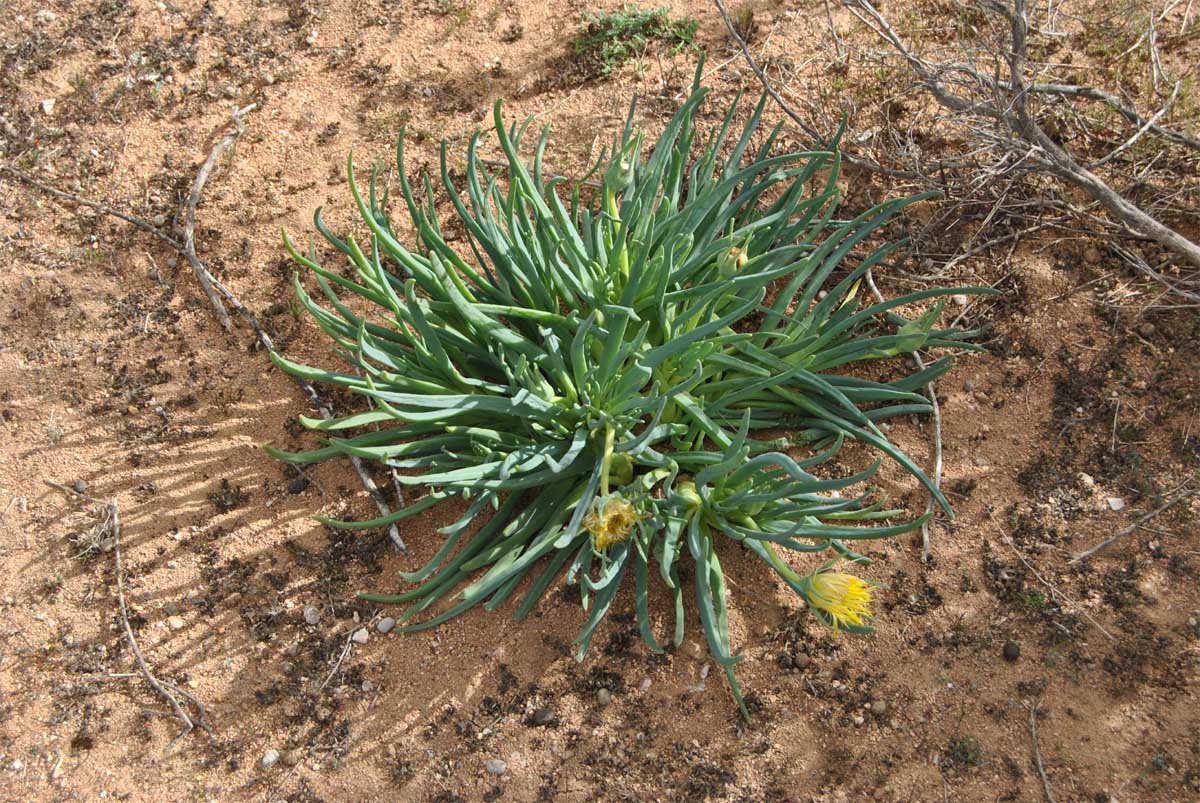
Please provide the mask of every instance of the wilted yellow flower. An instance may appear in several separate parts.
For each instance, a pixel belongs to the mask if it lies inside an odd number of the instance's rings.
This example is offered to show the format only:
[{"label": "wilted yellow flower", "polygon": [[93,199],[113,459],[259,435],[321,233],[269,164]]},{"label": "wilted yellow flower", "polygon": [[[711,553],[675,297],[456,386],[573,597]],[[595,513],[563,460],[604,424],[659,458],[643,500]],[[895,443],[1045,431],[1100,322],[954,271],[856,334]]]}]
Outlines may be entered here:
[{"label": "wilted yellow flower", "polygon": [[826,613],[832,621],[835,635],[842,625],[868,626],[871,615],[870,605],[873,585],[855,576],[837,572],[821,572],[807,578],[807,599],[812,606]]},{"label": "wilted yellow flower", "polygon": [[628,539],[634,526],[639,521],[639,516],[633,505],[619,494],[614,494],[598,498],[584,520],[583,525],[593,535],[595,550],[603,550],[615,544],[621,543]]}]

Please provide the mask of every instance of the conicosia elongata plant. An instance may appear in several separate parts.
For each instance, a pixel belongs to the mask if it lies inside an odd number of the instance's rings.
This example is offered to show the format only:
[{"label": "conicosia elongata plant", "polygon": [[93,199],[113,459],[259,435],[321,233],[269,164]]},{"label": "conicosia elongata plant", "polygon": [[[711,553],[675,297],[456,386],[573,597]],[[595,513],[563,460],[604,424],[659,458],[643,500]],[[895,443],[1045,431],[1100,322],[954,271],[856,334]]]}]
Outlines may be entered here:
[{"label": "conicosia elongata plant", "polygon": [[[377,528],[421,513],[454,496],[465,500],[465,513],[439,531],[446,539],[426,566],[405,574],[399,594],[362,594],[368,600],[405,606],[397,616],[406,631],[433,627],[479,604],[494,610],[519,591],[516,616],[524,617],[560,577],[577,586],[588,617],[577,640],[580,659],[623,583],[633,583],[637,621],[650,650],[663,650],[650,609],[651,574],[674,599],[674,627],[665,637],[678,646],[684,636],[684,561],[702,628],[744,714],[728,627],[728,597],[718,541],[731,539],[756,554],[835,631],[870,632],[870,583],[831,569],[839,559],[865,562],[853,545],[906,532],[922,523],[847,490],[871,478],[879,462],[852,476],[824,480],[812,473],[850,438],[864,443],[916,476],[949,515],[947,501],[918,467],[877,426],[881,420],[930,410],[919,389],[951,367],[950,355],[892,382],[851,376],[852,365],[928,348],[965,349],[968,332],[937,328],[943,295],[982,289],[927,289],[880,303],[867,303],[858,289],[865,273],[903,245],[895,242],[867,251],[868,239],[896,213],[924,196],[886,201],[849,220],[837,218],[839,157],[835,151],[775,153],[781,128],[760,131],[762,100],[739,131],[733,126],[737,105],[707,134],[694,124],[707,90],[698,86],[651,146],[633,124],[634,110],[611,148],[580,182],[545,175],[543,158],[549,131],[525,150],[526,128],[506,125],[496,104],[495,130],[505,167],[493,173],[479,154],[479,134],[467,145],[465,175],[452,174],[444,142],[439,169],[466,247],[452,248],[439,220],[430,176],[415,188],[404,175],[403,135],[398,146],[399,186],[416,238],[403,243],[373,174],[365,195],[349,161],[349,186],[367,232],[364,241],[336,236],[315,213],[316,229],[350,261],[353,279],[323,267],[284,239],[293,257],[314,275],[320,294],[314,298],[296,278],[295,291],[349,370],[323,370],[271,355],[282,370],[367,397],[368,410],[330,420],[302,418],[304,425],[325,434],[322,449],[276,456],[300,464],[352,454],[394,467],[401,483],[428,488],[426,496],[382,519],[327,522],[345,529]],[[803,576],[782,556],[785,552],[826,553],[831,559]],[[895,310],[930,300],[925,312],[908,321]]]}]

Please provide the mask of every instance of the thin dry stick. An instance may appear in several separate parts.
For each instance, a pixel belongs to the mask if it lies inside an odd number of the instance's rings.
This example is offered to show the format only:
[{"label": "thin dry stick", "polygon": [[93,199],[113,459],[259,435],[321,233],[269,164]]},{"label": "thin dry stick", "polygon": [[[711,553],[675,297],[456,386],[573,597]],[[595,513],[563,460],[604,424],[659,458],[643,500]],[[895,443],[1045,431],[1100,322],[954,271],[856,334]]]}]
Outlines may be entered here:
[{"label": "thin dry stick", "polygon": [[[931,404],[935,461],[933,483],[940,492],[943,472],[942,420],[934,382],[930,381],[926,386],[926,392]],[[922,561],[927,563],[932,559],[930,532],[934,517],[932,516],[921,524],[922,544]],[[871,270],[867,270],[865,276],[869,289],[879,303],[884,303],[884,298],[875,284]],[[926,366],[918,351],[909,352],[920,370],[925,370]],[[931,497],[927,506],[927,513],[933,514],[935,510],[935,501]]]},{"label": "thin dry stick", "polygon": [[197,706],[200,716],[198,721],[201,727],[212,735],[205,721],[205,709],[193,696],[183,691],[173,684],[160,681],[150,668],[141,650],[130,624],[124,586],[123,564],[120,543],[120,524],[119,511],[116,500],[105,502],[53,481],[45,480],[48,485],[64,493],[73,495],[104,508],[107,524],[112,537],[120,618],[129,644],[142,675],[157,694],[167,702],[182,725],[182,730],[169,744],[167,750],[171,750],[175,744],[194,730],[196,725],[167,687],[171,687]]},{"label": "thin dry stick", "polygon": [[1114,637],[1082,606],[1069,597],[1051,582],[1044,578],[1034,565],[1018,550],[1012,538],[1005,531],[993,513],[989,510],[989,516],[997,530],[998,530],[1013,553],[1051,593],[1053,597],[1059,598],[1081,614],[1106,637],[1111,641],[1115,641]]},{"label": "thin dry stick", "polygon": [[184,254],[191,266],[202,288],[208,297],[218,319],[224,329],[228,332],[232,332],[233,324],[225,307],[214,288],[210,273],[203,266],[195,251],[195,235],[196,209],[199,203],[203,189],[219,159],[224,153],[240,136],[245,128],[244,116],[256,108],[256,104],[251,104],[233,112],[233,127],[214,146],[199,170],[196,176],[189,194],[185,213]]},{"label": "thin dry stick", "polygon": [[42,182],[25,172],[6,164],[0,164],[0,172],[4,172],[25,183],[55,197],[75,203],[124,220],[156,237],[177,251],[183,252],[183,245],[144,219],[115,209],[104,204],[94,201],[57,189]]},{"label": "thin dry stick", "polygon": [[1039,743],[1036,719],[1037,705],[1029,705],[1029,725],[1036,768],[1041,779],[1047,803],[1057,803],[1049,780],[1043,764]]},{"label": "thin dry stick", "polygon": [[1188,490],[1176,496],[1156,509],[1140,517],[1132,524],[1092,547],[1081,552],[1072,557],[1069,563],[1074,564],[1087,559],[1107,548],[1117,541],[1135,532],[1147,522],[1173,507],[1180,502],[1196,494],[1195,490]]}]

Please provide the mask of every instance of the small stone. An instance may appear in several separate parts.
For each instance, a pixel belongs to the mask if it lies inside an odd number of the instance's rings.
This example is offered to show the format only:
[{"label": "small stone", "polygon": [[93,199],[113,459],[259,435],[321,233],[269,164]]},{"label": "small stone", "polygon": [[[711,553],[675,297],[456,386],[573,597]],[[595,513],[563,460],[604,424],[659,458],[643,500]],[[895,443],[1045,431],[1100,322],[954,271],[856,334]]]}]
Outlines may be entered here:
[{"label": "small stone", "polygon": [[858,714],[857,714],[852,717],[852,721],[854,725],[859,726],[863,725],[865,721],[864,717]]},{"label": "small stone", "polygon": [[1078,475],[1081,483],[1084,487],[1091,488],[1095,486],[1095,480],[1089,473],[1082,472]]},{"label": "small stone", "polygon": [[40,105],[44,114],[49,115],[53,112],[56,102],[52,97],[41,101]]},{"label": "small stone", "polygon": [[294,495],[299,494],[306,490],[310,483],[309,479],[303,475],[292,480],[289,484],[287,488],[288,493]]},{"label": "small stone", "polygon": [[1003,647],[1003,656],[1006,661],[1014,662],[1020,657],[1020,648],[1014,641],[1007,641]]},{"label": "small stone", "polygon": [[377,687],[375,683],[369,679],[362,681],[361,688],[363,692],[369,694],[376,690]]},{"label": "small stone", "polygon": [[72,484],[72,488],[76,493],[83,494],[87,492],[88,486],[86,482],[80,479],[76,479]]},{"label": "small stone", "polygon": [[969,297],[965,294],[956,294],[951,296],[952,302],[961,307],[966,307],[969,302]]},{"label": "small stone", "polygon": [[652,685],[652,681],[650,677],[644,677],[641,681],[639,685],[639,691],[645,692],[649,690]]},{"label": "small stone", "polygon": [[35,12],[35,20],[39,23],[44,24],[52,22],[56,19],[57,15],[52,11],[48,9],[41,9]]},{"label": "small stone", "polygon": [[1093,265],[1099,264],[1102,258],[1100,251],[1094,247],[1090,247],[1084,250],[1083,256],[1086,263]]},{"label": "small stone", "polygon": [[808,654],[801,652],[792,656],[792,661],[795,668],[800,669],[804,669],[811,663],[811,659]]},{"label": "small stone", "polygon": [[551,723],[554,719],[554,715],[551,709],[543,707],[535,710],[530,719],[533,725],[540,726],[545,726]]},{"label": "small stone", "polygon": [[181,616],[170,616],[167,620],[168,627],[173,631],[179,631],[186,627],[186,622]]},{"label": "small stone", "polygon": [[883,717],[888,712],[888,705],[886,701],[882,700],[876,700],[871,703],[870,709],[872,714],[877,717]]},{"label": "small stone", "polygon": [[1122,498],[1116,497],[1108,497],[1106,501],[1110,510],[1115,511],[1119,511],[1125,508],[1126,504]]},{"label": "small stone", "polygon": [[396,620],[391,617],[385,617],[376,624],[376,630],[381,634],[387,634],[396,626]]},{"label": "small stone", "polygon": [[287,657],[294,657],[298,655],[300,651],[300,642],[293,642],[288,645],[284,652]]},{"label": "small stone", "polygon": [[606,688],[600,688],[596,693],[596,699],[598,704],[602,707],[606,707],[612,703],[612,693]]},{"label": "small stone", "polygon": [[694,660],[699,660],[702,656],[702,649],[698,642],[692,641],[687,641],[684,646],[684,653]]},{"label": "small stone", "polygon": [[321,618],[321,611],[317,606],[311,605],[306,605],[303,610],[302,615],[305,622],[310,625],[314,625],[318,624]]},{"label": "small stone", "polygon": [[265,752],[260,761],[260,767],[265,770],[274,767],[279,761],[281,756],[278,750],[270,749]]},{"label": "small stone", "polygon": [[1144,322],[1138,326],[1138,333],[1144,338],[1150,338],[1155,334],[1156,328],[1153,323]]},{"label": "small stone", "polygon": [[156,227],[161,227],[166,224],[167,220],[166,215],[162,214],[156,214],[151,221]]},{"label": "small stone", "polygon": [[369,634],[366,628],[360,628],[359,630],[355,631],[351,637],[353,642],[361,645],[366,644],[369,640]]},{"label": "small stone", "polygon": [[285,766],[292,767],[297,766],[302,759],[302,754],[297,750],[288,750],[283,755],[282,759]]},{"label": "small stone", "polygon": [[969,393],[973,393],[975,391],[976,387],[975,383],[969,379],[964,381],[963,386],[964,390]]},{"label": "small stone", "polygon": [[485,760],[485,768],[488,773],[494,775],[504,775],[508,769],[505,761],[497,758]]}]

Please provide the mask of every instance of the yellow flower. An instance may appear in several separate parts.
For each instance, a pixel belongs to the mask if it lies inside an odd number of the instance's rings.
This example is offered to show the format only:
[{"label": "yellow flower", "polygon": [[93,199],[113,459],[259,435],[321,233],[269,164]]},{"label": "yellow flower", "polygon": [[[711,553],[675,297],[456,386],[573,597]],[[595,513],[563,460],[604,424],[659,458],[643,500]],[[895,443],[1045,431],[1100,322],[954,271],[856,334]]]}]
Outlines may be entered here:
[{"label": "yellow flower", "polygon": [[593,534],[595,549],[599,551],[604,550],[613,545],[621,543],[628,539],[634,526],[639,521],[639,515],[631,503],[618,494],[614,494],[598,498],[584,520],[584,527]]},{"label": "yellow flower", "polygon": [[813,607],[825,613],[832,622],[835,636],[841,626],[851,625],[858,626],[868,626],[872,615],[870,608],[873,585],[855,576],[837,572],[822,572],[807,577],[807,600]]}]

